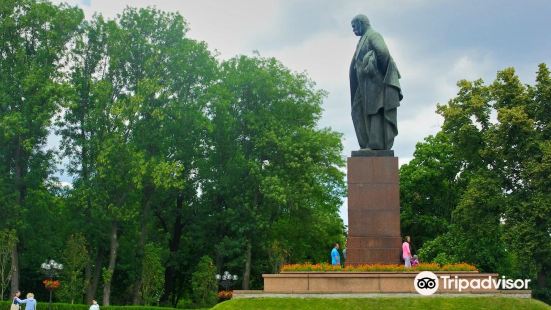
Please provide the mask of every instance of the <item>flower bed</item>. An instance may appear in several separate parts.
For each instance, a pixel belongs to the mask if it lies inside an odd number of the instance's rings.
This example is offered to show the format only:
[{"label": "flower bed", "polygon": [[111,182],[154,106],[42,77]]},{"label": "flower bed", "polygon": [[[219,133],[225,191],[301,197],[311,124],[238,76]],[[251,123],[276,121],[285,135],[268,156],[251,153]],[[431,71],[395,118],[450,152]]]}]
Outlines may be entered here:
[{"label": "flower bed", "polygon": [[46,279],[42,281],[42,282],[46,289],[51,290],[52,290],[56,289],[60,287],[60,281],[51,279]]},{"label": "flower bed", "polygon": [[218,297],[220,302],[224,301],[229,300],[232,298],[233,294],[233,292],[229,290],[223,290],[218,292]]},{"label": "flower bed", "polygon": [[465,263],[461,263],[442,265],[435,263],[422,263],[415,267],[405,268],[404,265],[384,264],[361,265],[341,267],[342,266],[336,266],[326,263],[316,264],[306,263],[304,264],[288,264],[281,267],[281,272],[407,272],[430,271],[478,271],[475,266]]}]

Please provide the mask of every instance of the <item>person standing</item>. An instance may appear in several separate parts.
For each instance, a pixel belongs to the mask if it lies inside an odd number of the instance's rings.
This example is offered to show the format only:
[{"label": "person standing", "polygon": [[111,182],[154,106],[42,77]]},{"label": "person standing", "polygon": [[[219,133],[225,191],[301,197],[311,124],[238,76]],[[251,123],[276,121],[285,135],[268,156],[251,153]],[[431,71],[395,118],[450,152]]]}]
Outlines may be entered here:
[{"label": "person standing", "polygon": [[343,258],[346,264],[347,255],[346,257],[347,254],[348,240],[348,239],[346,239],[345,242],[345,248],[342,250]]},{"label": "person standing", "polygon": [[25,309],[26,310],[36,310],[36,305],[37,303],[35,299],[34,298],[34,294],[32,293],[28,293],[27,296],[28,297],[20,302],[26,304]]},{"label": "person standing", "polygon": [[90,310],[100,310],[100,308],[96,300],[92,300],[92,304],[89,309]]},{"label": "person standing", "polygon": [[339,247],[339,243],[335,243],[334,247],[331,252],[331,259],[332,265],[337,266],[337,265],[340,266],[340,255],[338,251]]},{"label": "person standing", "polygon": [[402,256],[405,262],[405,266],[406,268],[410,268],[411,266],[411,259],[412,257],[410,247],[410,236],[406,236],[404,241],[402,245]]},{"label": "person standing", "polygon": [[20,305],[22,302],[22,301],[19,297],[21,293],[18,289],[15,294],[12,300],[12,303],[10,307],[10,310],[18,310],[20,309]]}]

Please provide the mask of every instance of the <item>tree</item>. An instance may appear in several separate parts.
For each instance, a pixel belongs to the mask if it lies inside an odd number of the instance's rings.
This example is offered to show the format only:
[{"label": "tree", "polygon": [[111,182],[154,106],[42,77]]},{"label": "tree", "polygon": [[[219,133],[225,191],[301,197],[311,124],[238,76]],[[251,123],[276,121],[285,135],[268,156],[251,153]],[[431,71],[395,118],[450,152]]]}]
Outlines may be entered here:
[{"label": "tree", "polygon": [[163,292],[164,280],[164,268],[162,264],[162,260],[159,248],[153,244],[150,243],[145,246],[144,260],[142,266],[142,274],[141,289],[142,299],[146,305],[158,304]]},{"label": "tree", "polygon": [[[344,165],[340,153],[342,149],[340,135],[328,129],[320,129],[316,127],[321,114],[321,103],[325,93],[314,88],[314,83],[304,74],[294,74],[273,58],[250,57],[240,56],[222,63],[221,83],[212,89],[212,104],[209,108],[213,126],[211,137],[213,148],[210,152],[209,161],[211,172],[204,186],[204,195],[210,206],[208,213],[215,223],[215,229],[237,243],[241,254],[234,257],[218,252],[216,265],[237,265],[243,272],[243,289],[249,289],[253,270],[253,265],[260,266],[256,272],[257,276],[268,266],[270,245],[275,239],[285,243],[294,259],[299,260],[314,256],[318,258],[326,256],[325,249],[336,239],[343,239],[344,229],[337,210],[344,192],[343,173],[338,169]],[[225,240],[220,237],[215,244]]]},{"label": "tree", "polygon": [[422,260],[432,260],[442,264],[462,262],[468,262],[476,265],[481,271],[505,273],[509,272],[509,258],[503,238],[503,228],[500,223],[503,206],[505,202],[505,198],[501,191],[497,178],[481,174],[472,177],[458,204],[453,212],[452,219],[447,231],[434,239],[426,242],[420,252]]},{"label": "tree", "polygon": [[[13,218],[20,218],[26,209],[32,208],[26,202],[29,195],[42,186],[44,181],[52,169],[52,153],[44,148],[51,119],[58,110],[58,102],[61,95],[61,90],[56,80],[59,76],[59,67],[67,48],[67,44],[83,18],[82,10],[62,5],[57,6],[47,2],[28,0],[8,0],[1,3],[0,10],[0,17],[3,21],[0,25],[0,88],[0,139],[2,158],[3,183],[7,186],[3,189],[8,195],[4,207],[3,214],[11,214]],[[19,288],[19,243],[15,243],[12,250],[12,266],[11,289],[12,293]],[[16,229],[18,235],[21,228],[20,223],[13,223],[7,227]]]},{"label": "tree", "polygon": [[5,229],[0,231],[0,300],[3,300],[6,289],[10,281],[12,275],[11,264],[11,260],[12,250],[17,241],[15,231]]},{"label": "tree", "polygon": [[81,303],[82,298],[85,288],[85,283],[83,277],[83,272],[85,268],[89,263],[89,258],[87,244],[85,237],[81,233],[77,234],[74,234],[69,237],[63,256],[65,261],[63,272],[64,283],[59,294],[64,299],[68,301],[73,305],[76,299],[78,303]]},{"label": "tree", "polygon": [[465,187],[465,181],[460,177],[461,161],[454,156],[452,144],[448,135],[440,131],[436,135],[427,137],[424,141],[417,144],[414,154],[414,158],[408,163],[400,167],[401,218],[401,230],[404,235],[412,236],[413,249],[418,249],[427,241],[432,240],[435,236],[446,233],[452,220],[452,214],[459,201],[461,195]]},{"label": "tree", "polygon": [[200,182],[199,170],[207,148],[205,144],[208,121],[204,114],[206,90],[215,78],[217,63],[204,43],[186,38],[187,25],[181,15],[148,8],[144,9],[126,9],[115,22],[117,26],[110,55],[113,80],[123,84],[125,92],[121,102],[121,110],[128,123],[128,143],[143,155],[143,173],[139,186],[139,239],[136,250],[136,284],[134,288],[134,302],[139,303],[141,283],[144,279],[141,266],[144,259],[144,247],[150,237],[148,232],[151,227],[160,227],[163,235],[157,238],[156,242],[166,242],[170,252],[166,258],[165,284],[163,300],[175,304],[181,292],[184,281],[178,274],[186,269],[185,265],[196,262],[181,262],[181,239],[185,235],[188,224],[194,216],[192,208],[197,207]]},{"label": "tree", "polygon": [[551,302],[550,272],[551,268],[548,258],[551,254],[551,221],[549,215],[551,211],[550,199],[551,195],[549,179],[551,151],[550,145],[551,121],[551,79],[549,70],[545,64],[539,64],[535,86],[521,84],[513,69],[507,69],[499,72],[496,80],[491,86],[496,98],[499,124],[496,128],[494,137],[496,142],[493,148],[501,163],[502,177],[506,185],[505,190],[509,192],[509,202],[506,206],[504,217],[506,230],[505,237],[514,253],[519,264],[518,269],[522,274],[535,278],[537,286],[534,295]]},{"label": "tree", "polygon": [[[177,298],[174,282],[179,281],[174,268],[180,264],[173,259],[178,256],[180,239],[184,228],[185,208],[197,200],[195,189],[198,185],[194,165],[202,157],[204,136],[202,131],[206,131],[206,118],[202,116],[201,94],[215,72],[216,63],[204,44],[185,38],[186,25],[181,15],[149,9],[127,9],[116,20],[105,22],[101,16],[83,24],[72,53],[70,83],[72,87],[64,106],[67,110],[60,122],[64,151],[72,160],[69,170],[77,177],[71,199],[76,211],[80,209],[91,219],[83,223],[88,238],[94,242],[95,268],[87,268],[87,277],[92,279],[87,299],[95,294],[105,240],[110,240],[110,266],[118,244],[118,229],[110,228],[111,234],[104,234],[109,229],[102,229],[105,211],[99,211],[111,202],[112,195],[102,196],[109,187],[110,176],[115,178],[121,174],[101,175],[100,171],[110,172],[102,167],[123,159],[124,155],[116,159],[112,157],[124,147],[131,149],[140,169],[131,170],[139,174],[124,179],[135,183],[118,187],[130,195],[119,197],[133,200],[136,204],[122,221],[128,223],[138,219],[139,223],[129,224],[141,227],[136,248],[135,270],[129,274],[137,279],[134,288],[134,302],[139,303],[144,247],[149,238],[147,231],[154,223],[151,219],[152,212],[158,217],[162,229],[170,236],[168,245],[172,248],[167,267],[165,292]],[[104,281],[112,278],[109,267],[104,274]],[[123,165],[117,172],[129,175]],[[115,226],[120,226],[121,221],[116,221]]]},{"label": "tree", "polygon": [[196,305],[203,307],[209,307],[215,305],[218,298],[217,296],[218,284],[215,277],[216,273],[216,269],[211,258],[207,256],[203,256],[197,265],[196,270],[192,276],[193,300]]},{"label": "tree", "polygon": [[67,91],[62,104],[65,113],[57,120],[58,132],[61,136],[61,142],[60,149],[64,158],[68,160],[67,171],[74,177],[73,187],[67,198],[72,220],[66,224],[72,224],[74,230],[82,231],[90,247],[90,254],[95,258],[89,261],[85,274],[86,290],[86,302],[90,304],[96,293],[100,276],[103,249],[101,245],[105,243],[105,237],[99,216],[94,212],[93,197],[96,190],[93,186],[92,180],[97,171],[97,157],[110,126],[109,119],[105,117],[105,112],[108,108],[111,87],[107,79],[107,67],[108,63],[107,48],[107,24],[101,16],[96,16],[90,21],[84,21],[74,39],[75,43],[69,57],[69,74],[66,81]]},{"label": "tree", "polygon": [[103,305],[110,305],[111,286],[115,270],[119,244],[119,230],[121,225],[136,218],[138,211],[139,188],[143,170],[143,158],[139,152],[132,147],[121,133],[116,130],[108,139],[103,141],[103,147],[98,156],[97,176],[93,180],[95,188],[100,189],[94,198],[96,206],[97,205],[109,232],[109,253],[108,266],[103,271]]},{"label": "tree", "polygon": [[457,84],[460,88],[457,97],[450,100],[447,105],[438,105],[438,111],[445,119],[442,129],[437,135],[447,140],[447,144],[440,146],[438,151],[449,159],[436,162],[436,167],[449,167],[447,163],[452,163],[452,168],[444,179],[436,174],[436,180],[445,181],[440,185],[436,184],[430,191],[447,194],[448,201],[437,202],[436,209],[446,210],[446,223],[438,233],[442,235],[427,244],[421,251],[423,259],[435,260],[442,263],[465,261],[475,264],[483,271],[503,271],[507,263],[499,223],[502,212],[501,208],[503,200],[500,191],[501,182],[496,182],[495,171],[486,169],[494,162],[491,157],[485,154],[490,143],[487,138],[493,128],[490,122],[491,100],[491,93],[481,80],[472,82],[461,81]]},{"label": "tree", "polygon": [[[70,80],[71,90],[65,100],[67,112],[59,122],[63,138],[62,147],[66,155],[73,159],[68,170],[77,176],[73,197],[76,207],[82,209],[91,221],[83,225],[88,227],[88,236],[98,245],[95,249],[96,261],[93,276],[90,266],[86,275],[91,284],[87,294],[87,300],[95,293],[101,269],[103,281],[103,304],[108,305],[110,301],[111,283],[115,269],[119,243],[119,228],[123,223],[133,220],[137,215],[137,201],[143,173],[143,154],[130,143],[131,128],[127,106],[130,101],[128,91],[123,78],[118,74],[122,65],[119,56],[121,47],[118,42],[121,38],[121,31],[114,21],[105,22],[100,15],[91,22],[83,24],[71,55]],[[107,268],[101,267],[101,254],[108,251],[108,261]],[[104,240],[108,240],[109,248],[103,249]]]},{"label": "tree", "polygon": [[[498,72],[496,80],[489,86],[480,81],[459,81],[459,94],[445,105],[439,105],[438,111],[444,118],[442,129],[438,134],[446,138],[447,144],[436,146],[439,151],[451,157],[457,172],[451,180],[457,184],[464,184],[451,190],[457,198],[455,206],[441,203],[435,204],[436,208],[451,210],[451,220],[445,231],[424,243],[420,252],[427,259],[445,262],[452,261],[465,261],[474,263],[482,270],[495,271],[512,276],[536,278],[535,295],[550,301],[548,257],[551,253],[551,223],[548,216],[551,210],[548,202],[550,197],[548,176],[551,172],[549,161],[550,153],[551,78],[546,65],[540,64],[534,86],[522,84],[512,68]],[[423,179],[410,179],[416,173],[404,167],[405,180],[414,182],[403,187],[404,206],[420,204],[417,188],[423,189]],[[433,192],[445,191],[444,178],[438,175]],[[431,168],[430,162],[423,161],[421,156],[419,169]],[[422,211],[420,215],[425,216],[431,213]],[[403,212],[407,223],[409,215]]]}]

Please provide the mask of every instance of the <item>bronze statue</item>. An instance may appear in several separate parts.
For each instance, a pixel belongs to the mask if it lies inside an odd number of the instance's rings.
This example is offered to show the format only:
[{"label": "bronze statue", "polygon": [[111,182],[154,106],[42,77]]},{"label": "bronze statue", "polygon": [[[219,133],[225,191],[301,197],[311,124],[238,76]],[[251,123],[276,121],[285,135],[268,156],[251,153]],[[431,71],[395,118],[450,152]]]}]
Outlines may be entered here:
[{"label": "bronze statue", "polygon": [[391,150],[395,137],[398,133],[397,124],[397,109],[403,97],[399,82],[400,75],[395,63],[390,55],[387,47],[381,35],[373,30],[368,19],[365,15],[358,15],[351,21],[354,34],[361,37],[354,54],[350,68],[350,79],[352,110],[352,117],[358,141],[361,149],[374,150]]}]

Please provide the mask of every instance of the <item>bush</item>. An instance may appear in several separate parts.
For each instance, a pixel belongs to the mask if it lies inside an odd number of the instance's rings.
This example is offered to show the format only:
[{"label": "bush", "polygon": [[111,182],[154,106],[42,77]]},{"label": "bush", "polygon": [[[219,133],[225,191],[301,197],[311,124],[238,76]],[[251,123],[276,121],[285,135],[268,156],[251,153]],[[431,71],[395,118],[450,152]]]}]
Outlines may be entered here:
[{"label": "bush", "polygon": [[61,302],[75,303],[79,303],[83,302],[82,296],[85,290],[85,282],[83,278],[83,271],[90,260],[87,247],[88,247],[86,239],[83,234],[79,233],[70,236],[66,244],[66,247],[63,254],[65,267],[62,272],[63,276],[63,280],[60,289],[56,291],[56,295]]},{"label": "bush", "polygon": [[143,260],[142,275],[142,284],[141,288],[142,298],[146,306],[147,305],[158,304],[163,292],[164,284],[164,277],[165,269],[162,263],[162,259],[160,253],[161,249],[150,243],[145,246],[145,251]]},{"label": "bush", "polygon": [[456,263],[461,261],[457,255],[457,248],[459,248],[458,242],[457,238],[454,238],[448,233],[439,236],[432,240],[425,242],[421,248],[418,253],[421,261],[431,262],[435,262],[439,264],[445,264]]},{"label": "bush", "polygon": [[215,277],[216,273],[216,269],[211,258],[207,256],[203,256],[200,260],[195,271],[192,275],[192,279],[193,301],[197,306],[208,307],[216,304],[218,299],[217,295],[218,285],[217,281]]},{"label": "bush", "polygon": [[542,301],[546,303],[551,305],[551,288],[547,287],[548,288],[537,288],[537,287],[533,289],[532,293],[533,297]]},{"label": "bush", "polygon": [[179,309],[191,309],[195,307],[192,300],[188,296],[184,296],[178,300],[176,308]]},{"label": "bush", "polygon": [[[174,308],[163,307],[147,306],[136,306],[131,305],[127,306],[100,306],[100,310],[177,310]],[[52,303],[52,310],[88,310],[90,305],[79,304],[57,303]],[[5,301],[0,301],[0,309],[9,309],[10,304],[11,300]],[[37,307],[39,309],[47,309],[48,305],[47,301],[40,301],[39,299]]]}]

